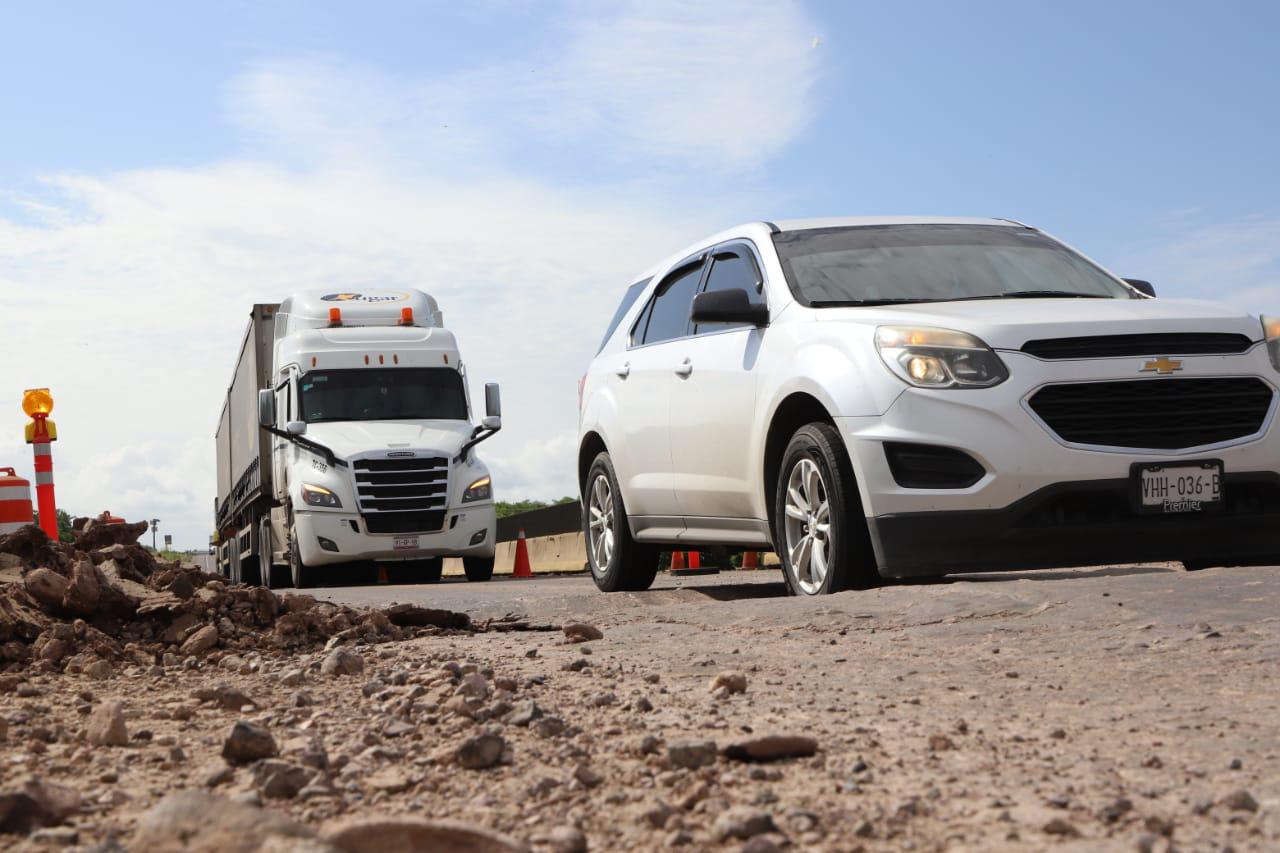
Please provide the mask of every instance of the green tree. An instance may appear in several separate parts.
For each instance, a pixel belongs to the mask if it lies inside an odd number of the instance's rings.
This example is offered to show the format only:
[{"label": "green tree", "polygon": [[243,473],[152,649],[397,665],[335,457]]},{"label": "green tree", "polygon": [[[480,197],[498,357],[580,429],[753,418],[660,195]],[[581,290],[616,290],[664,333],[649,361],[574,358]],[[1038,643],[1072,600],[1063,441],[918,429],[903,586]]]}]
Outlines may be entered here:
[{"label": "green tree", "polygon": [[497,518],[504,518],[532,510],[576,501],[579,498],[572,496],[566,496],[550,502],[530,499],[511,502],[498,501],[495,505]]},{"label": "green tree", "polygon": [[[68,543],[73,542],[75,537],[72,527],[72,518],[70,514],[63,510],[56,510],[59,542]],[[33,524],[39,526],[39,513],[33,511]]]}]

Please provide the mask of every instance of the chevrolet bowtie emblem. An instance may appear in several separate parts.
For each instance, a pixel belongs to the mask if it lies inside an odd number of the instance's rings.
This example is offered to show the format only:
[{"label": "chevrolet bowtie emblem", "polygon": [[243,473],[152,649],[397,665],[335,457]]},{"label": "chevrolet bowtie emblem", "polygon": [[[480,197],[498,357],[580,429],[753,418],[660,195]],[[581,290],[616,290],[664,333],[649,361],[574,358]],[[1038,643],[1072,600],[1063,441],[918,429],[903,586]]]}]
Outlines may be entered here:
[{"label": "chevrolet bowtie emblem", "polygon": [[1140,372],[1152,372],[1162,375],[1167,375],[1183,370],[1182,361],[1165,357],[1148,361],[1144,365]]}]

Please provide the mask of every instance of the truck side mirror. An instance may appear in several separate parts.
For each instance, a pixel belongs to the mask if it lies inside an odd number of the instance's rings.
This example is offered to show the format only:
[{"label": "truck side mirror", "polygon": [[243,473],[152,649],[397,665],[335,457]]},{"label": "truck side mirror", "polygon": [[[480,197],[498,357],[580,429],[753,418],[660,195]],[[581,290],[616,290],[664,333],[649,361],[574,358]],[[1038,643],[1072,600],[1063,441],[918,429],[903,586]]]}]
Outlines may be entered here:
[{"label": "truck side mirror", "polygon": [[486,421],[490,418],[497,418],[500,424],[501,412],[500,391],[498,383],[487,383],[485,387],[486,413]]},{"label": "truck side mirror", "polygon": [[307,423],[304,421],[290,421],[286,424],[285,431],[289,434],[295,436],[300,436],[305,435],[307,428]]},{"label": "truck side mirror", "polygon": [[1125,282],[1135,289],[1149,297],[1156,297],[1156,292],[1152,284],[1148,281],[1136,279],[1125,279]]},{"label": "truck side mirror", "polygon": [[263,389],[258,391],[258,422],[261,427],[274,427],[275,423],[275,394],[273,390],[269,389]]}]

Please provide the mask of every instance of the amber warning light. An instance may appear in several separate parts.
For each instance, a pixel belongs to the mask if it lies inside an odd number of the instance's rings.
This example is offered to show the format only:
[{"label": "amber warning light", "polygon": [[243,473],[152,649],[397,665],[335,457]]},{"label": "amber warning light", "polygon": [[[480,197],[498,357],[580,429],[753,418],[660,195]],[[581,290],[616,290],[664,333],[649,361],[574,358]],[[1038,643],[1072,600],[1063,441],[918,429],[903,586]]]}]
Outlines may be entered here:
[{"label": "amber warning light", "polygon": [[342,325],[341,309],[336,307],[329,308],[329,323],[330,327],[338,327]]},{"label": "amber warning light", "polygon": [[414,320],[413,309],[410,307],[405,307],[401,309],[401,316],[400,325],[405,326],[414,326]]}]

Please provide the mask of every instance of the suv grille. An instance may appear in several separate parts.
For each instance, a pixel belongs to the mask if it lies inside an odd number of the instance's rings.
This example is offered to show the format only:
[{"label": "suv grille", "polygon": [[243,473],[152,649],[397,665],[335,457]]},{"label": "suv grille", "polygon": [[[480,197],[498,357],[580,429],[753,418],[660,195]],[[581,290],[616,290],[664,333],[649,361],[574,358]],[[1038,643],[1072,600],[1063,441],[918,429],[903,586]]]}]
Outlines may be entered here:
[{"label": "suv grille", "polygon": [[402,533],[439,531],[443,525],[447,506],[449,461],[446,456],[359,459],[352,462],[358,505],[370,533]]},{"label": "suv grille", "polygon": [[1033,411],[1064,441],[1079,444],[1127,448],[1182,449],[1218,443],[1254,435],[1262,429],[1275,392],[1258,378],[1177,378],[1049,385],[1039,391],[1028,401]]},{"label": "suv grille", "polygon": [[1023,352],[1042,359],[1052,360],[1136,356],[1238,354],[1248,351],[1253,343],[1246,335],[1227,333],[1166,333],[1092,336],[1035,340],[1027,342],[1022,348]]}]

